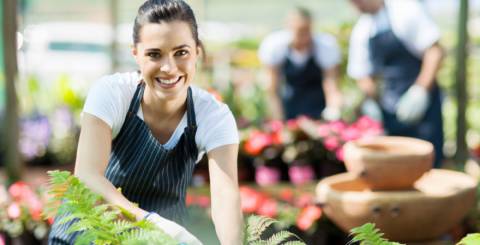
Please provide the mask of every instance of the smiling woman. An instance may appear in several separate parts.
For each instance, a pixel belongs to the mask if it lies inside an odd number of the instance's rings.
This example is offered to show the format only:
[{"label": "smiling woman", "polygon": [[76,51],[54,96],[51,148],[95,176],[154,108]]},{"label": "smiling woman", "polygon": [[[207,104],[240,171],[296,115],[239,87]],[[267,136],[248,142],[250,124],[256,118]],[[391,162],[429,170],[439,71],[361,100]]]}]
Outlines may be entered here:
[{"label": "smiling woman", "polygon": [[[146,219],[154,223],[180,242],[191,244],[202,244],[199,240],[180,225],[186,213],[185,204],[186,189],[191,179],[194,166],[202,154],[207,153],[211,184],[212,216],[220,242],[224,244],[241,244],[242,220],[237,175],[238,131],[232,114],[228,107],[203,90],[192,85],[201,48],[195,17],[190,7],[183,0],[148,0],[140,7],[135,21],[132,53],[141,72],[119,73],[104,77],[97,82],[89,92],[82,115],[82,129],[79,142],[75,170],[75,175],[90,188],[104,197],[108,202],[126,209],[135,214],[138,220]],[[49,244],[73,244],[79,233],[67,233],[68,228],[78,220],[61,224],[59,216],[53,226],[49,239]]]}]

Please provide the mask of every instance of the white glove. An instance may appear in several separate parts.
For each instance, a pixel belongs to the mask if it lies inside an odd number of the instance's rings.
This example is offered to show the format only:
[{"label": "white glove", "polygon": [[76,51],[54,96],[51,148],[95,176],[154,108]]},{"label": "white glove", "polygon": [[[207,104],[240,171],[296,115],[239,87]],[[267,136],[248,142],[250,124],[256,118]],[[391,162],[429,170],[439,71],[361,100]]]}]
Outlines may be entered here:
[{"label": "white glove", "polygon": [[169,235],[174,239],[182,244],[195,245],[204,245],[196,237],[189,232],[182,226],[174,222],[169,220],[162,217],[158,213],[151,212],[145,216],[145,219],[156,225],[159,228]]},{"label": "white glove", "polygon": [[381,109],[377,102],[373,99],[372,98],[368,98],[364,100],[361,106],[361,110],[362,114],[371,118],[372,119],[380,122],[383,121],[383,118]]},{"label": "white glove", "polygon": [[341,117],[341,112],[338,108],[332,107],[327,107],[322,111],[321,115],[324,120],[328,121],[332,121],[339,120]]},{"label": "white glove", "polygon": [[430,101],[428,91],[423,87],[419,85],[414,84],[408,89],[406,93],[402,95],[398,103],[397,108],[396,115],[398,120],[406,124],[412,124],[417,122],[421,120],[425,113],[428,107]]}]

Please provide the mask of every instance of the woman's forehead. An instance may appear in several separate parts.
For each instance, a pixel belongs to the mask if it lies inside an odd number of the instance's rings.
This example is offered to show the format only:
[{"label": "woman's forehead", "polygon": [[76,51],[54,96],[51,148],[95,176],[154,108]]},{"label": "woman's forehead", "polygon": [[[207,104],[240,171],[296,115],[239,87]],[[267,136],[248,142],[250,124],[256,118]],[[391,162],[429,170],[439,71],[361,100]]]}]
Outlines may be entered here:
[{"label": "woman's forehead", "polygon": [[150,23],[146,24],[141,28],[140,33],[140,42],[149,46],[153,45],[156,46],[168,46],[177,47],[175,46],[186,44],[190,46],[194,45],[195,43],[190,27],[187,22],[179,21],[171,21],[173,22]]}]

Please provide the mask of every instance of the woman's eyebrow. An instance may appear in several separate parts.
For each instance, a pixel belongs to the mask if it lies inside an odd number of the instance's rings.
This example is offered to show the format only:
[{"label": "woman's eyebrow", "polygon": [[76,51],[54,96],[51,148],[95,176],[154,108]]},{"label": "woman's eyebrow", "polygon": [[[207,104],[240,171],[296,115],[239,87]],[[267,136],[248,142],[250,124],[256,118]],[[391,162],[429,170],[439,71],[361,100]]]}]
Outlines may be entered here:
[{"label": "woman's eyebrow", "polygon": [[182,45],[177,46],[173,48],[173,50],[185,48],[190,48],[190,46],[186,44],[182,44]]}]

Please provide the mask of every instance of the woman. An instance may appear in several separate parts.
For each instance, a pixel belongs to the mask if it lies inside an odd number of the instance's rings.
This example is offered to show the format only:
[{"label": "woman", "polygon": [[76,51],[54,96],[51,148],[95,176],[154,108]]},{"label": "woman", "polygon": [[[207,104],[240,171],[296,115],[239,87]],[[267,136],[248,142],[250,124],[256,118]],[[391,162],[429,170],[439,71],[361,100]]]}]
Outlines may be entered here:
[{"label": "woman", "polygon": [[[442,159],[443,137],[441,105],[441,91],[436,81],[436,77],[443,57],[443,50],[439,43],[440,35],[437,27],[429,17],[421,4],[416,0],[350,0],[363,14],[353,29],[350,44],[348,67],[348,74],[356,79],[360,88],[369,99],[365,105],[369,112],[379,111],[383,120],[386,131],[390,135],[408,136],[423,139],[431,142],[435,149],[435,167],[439,167]],[[383,82],[381,91],[377,93],[377,82]],[[372,109],[377,105],[374,100],[378,100],[380,106],[378,110]]]},{"label": "woman", "polygon": [[323,118],[329,120],[339,119],[341,106],[341,94],[337,86],[338,74],[338,67],[341,57],[335,38],[326,34],[312,34],[312,17],[308,10],[301,8],[297,8],[290,12],[287,18],[288,26],[287,30],[275,32],[266,37],[259,49],[259,57],[263,64],[267,67],[270,78],[270,85],[269,94],[272,118],[288,120],[304,115],[314,118]]},{"label": "woman", "polygon": [[[227,106],[215,100],[213,96],[201,89],[191,85],[196,69],[196,65],[201,49],[195,17],[190,7],[183,0],[148,0],[140,7],[134,24],[132,53],[140,69],[140,73],[124,73],[107,76],[96,83],[89,93],[84,108],[75,169],[75,175],[94,191],[100,194],[109,202],[131,211],[139,220],[145,218],[156,224],[179,241],[189,244],[201,244],[195,237],[175,222],[181,223],[185,212],[185,193],[196,162],[203,152],[207,153],[210,173],[213,221],[221,244],[240,244],[242,225],[237,177],[238,134],[233,116]],[[49,244],[72,244],[78,234],[67,235],[65,231],[69,225],[61,225],[56,222],[53,226],[49,239]],[[121,187],[121,193],[116,190]]]}]

